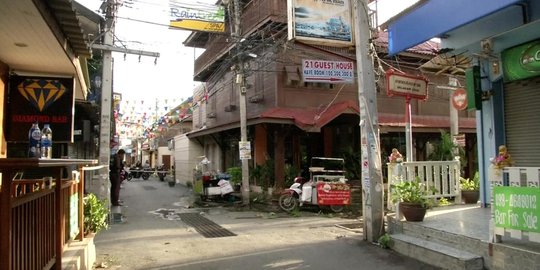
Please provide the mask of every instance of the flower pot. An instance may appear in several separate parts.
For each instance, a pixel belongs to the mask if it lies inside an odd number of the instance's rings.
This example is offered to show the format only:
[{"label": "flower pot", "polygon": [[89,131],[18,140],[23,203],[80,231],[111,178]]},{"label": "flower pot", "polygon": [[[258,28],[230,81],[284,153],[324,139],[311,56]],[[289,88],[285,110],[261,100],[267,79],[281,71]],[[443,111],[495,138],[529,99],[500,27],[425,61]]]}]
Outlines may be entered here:
[{"label": "flower pot", "polygon": [[468,191],[462,190],[461,193],[463,202],[466,204],[475,204],[478,202],[479,198],[479,191]]},{"label": "flower pot", "polygon": [[413,222],[423,221],[427,209],[423,206],[421,204],[415,203],[401,202],[399,205],[399,209],[407,221],[415,221]]}]

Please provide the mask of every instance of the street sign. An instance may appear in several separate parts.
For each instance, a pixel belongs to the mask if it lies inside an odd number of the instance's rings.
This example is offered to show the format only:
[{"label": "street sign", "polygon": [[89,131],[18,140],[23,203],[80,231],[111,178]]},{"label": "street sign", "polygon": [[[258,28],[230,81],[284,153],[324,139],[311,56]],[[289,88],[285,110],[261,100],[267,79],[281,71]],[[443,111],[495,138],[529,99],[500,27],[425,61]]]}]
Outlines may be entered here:
[{"label": "street sign", "polygon": [[251,149],[250,142],[248,141],[240,141],[239,144],[239,150],[240,158],[241,160],[246,159],[251,159]]},{"label": "street sign", "polygon": [[455,109],[460,110],[464,110],[466,109],[468,105],[467,98],[467,92],[464,90],[466,89],[458,88],[453,93],[451,99],[452,97],[452,104]]},{"label": "street sign", "polygon": [[313,82],[336,83],[354,83],[354,66],[353,62],[334,61],[316,60],[303,60],[302,68],[303,80],[305,82]]},{"label": "street sign", "polygon": [[391,69],[386,72],[387,92],[387,96],[403,96],[411,98],[423,99],[423,100],[427,99],[428,94],[427,90],[428,80],[423,77],[397,73],[392,69]]}]

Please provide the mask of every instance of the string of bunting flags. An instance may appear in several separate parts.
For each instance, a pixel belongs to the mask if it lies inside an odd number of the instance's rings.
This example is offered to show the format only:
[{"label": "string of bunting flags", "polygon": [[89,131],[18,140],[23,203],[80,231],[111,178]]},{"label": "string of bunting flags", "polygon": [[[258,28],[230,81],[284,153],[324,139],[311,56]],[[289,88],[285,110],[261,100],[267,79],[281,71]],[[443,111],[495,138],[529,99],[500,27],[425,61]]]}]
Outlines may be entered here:
[{"label": "string of bunting flags", "polygon": [[170,127],[191,117],[195,108],[205,102],[207,102],[208,96],[206,90],[202,91],[195,91],[199,93],[180,102],[179,106],[176,99],[170,99],[166,98],[148,102],[148,100],[122,100],[114,104],[114,117],[117,134],[120,139],[145,138],[154,138],[160,133],[165,131]]}]

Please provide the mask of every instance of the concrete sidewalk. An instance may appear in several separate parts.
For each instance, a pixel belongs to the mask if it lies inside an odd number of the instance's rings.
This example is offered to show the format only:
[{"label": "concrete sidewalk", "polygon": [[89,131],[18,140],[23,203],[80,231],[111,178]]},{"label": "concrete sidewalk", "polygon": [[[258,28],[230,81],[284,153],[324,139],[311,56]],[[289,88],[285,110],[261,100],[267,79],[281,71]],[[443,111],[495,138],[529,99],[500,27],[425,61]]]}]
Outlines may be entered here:
[{"label": "concrete sidewalk", "polygon": [[[182,186],[169,187],[166,182],[161,182],[154,177],[147,181],[135,180],[125,183],[120,195],[126,206],[122,206],[123,222],[111,225],[110,229],[99,233],[95,240],[98,257],[98,268],[102,266],[111,269],[329,269],[338,267],[344,269],[435,269],[362,240],[360,221],[340,218],[333,215],[302,211],[299,217],[293,217],[281,212],[276,214],[253,211],[241,211],[232,207],[215,206],[208,208],[191,208],[194,198],[190,190]],[[197,213],[237,235],[227,237],[205,238],[192,227],[187,225],[179,217],[184,213]]]}]

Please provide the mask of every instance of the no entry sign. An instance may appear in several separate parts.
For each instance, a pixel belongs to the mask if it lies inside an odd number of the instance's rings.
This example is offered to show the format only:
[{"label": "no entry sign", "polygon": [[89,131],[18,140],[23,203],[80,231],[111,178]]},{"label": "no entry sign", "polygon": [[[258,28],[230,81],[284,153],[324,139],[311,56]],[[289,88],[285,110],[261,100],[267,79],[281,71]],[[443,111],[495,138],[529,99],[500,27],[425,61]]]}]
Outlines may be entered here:
[{"label": "no entry sign", "polygon": [[466,109],[468,104],[467,99],[467,94],[465,90],[466,89],[459,88],[454,91],[451,98],[453,107],[458,110],[464,110]]}]

